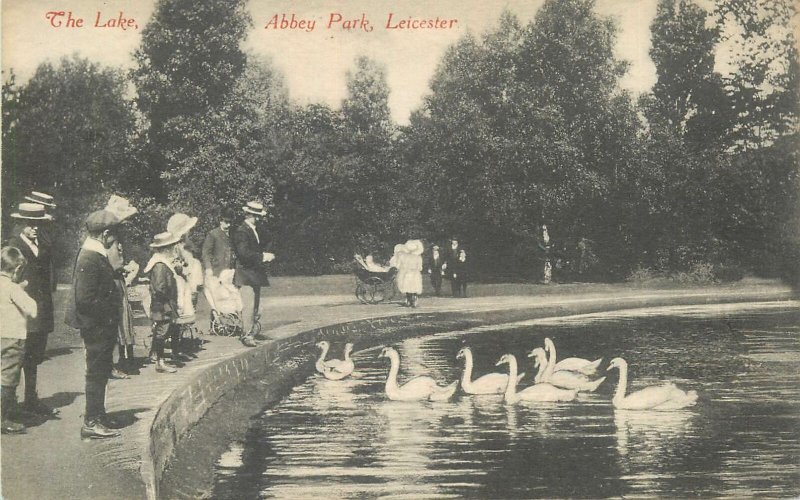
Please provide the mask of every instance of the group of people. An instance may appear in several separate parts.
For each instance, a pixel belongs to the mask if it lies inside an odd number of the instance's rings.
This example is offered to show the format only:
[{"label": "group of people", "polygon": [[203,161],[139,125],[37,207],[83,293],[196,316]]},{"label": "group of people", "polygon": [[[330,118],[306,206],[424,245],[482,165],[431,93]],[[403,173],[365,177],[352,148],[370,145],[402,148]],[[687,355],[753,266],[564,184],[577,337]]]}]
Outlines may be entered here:
[{"label": "group of people", "polygon": [[360,265],[370,272],[387,272],[393,268],[397,270],[396,279],[397,288],[404,296],[403,306],[412,307],[417,307],[419,298],[422,293],[423,285],[422,274],[427,273],[436,296],[440,296],[443,280],[448,279],[451,284],[452,297],[466,297],[467,287],[470,280],[470,272],[466,250],[460,246],[458,239],[454,237],[450,239],[450,245],[444,253],[438,244],[433,244],[425,257],[425,246],[421,240],[409,240],[405,243],[395,245],[393,254],[386,267],[375,262],[372,254],[368,254],[364,259],[357,253],[355,257]]},{"label": "group of people", "polygon": [[[200,287],[230,291],[231,285],[242,305],[241,343],[249,347],[257,346],[254,332],[259,316],[261,286],[270,286],[265,264],[276,258],[268,249],[268,240],[258,222],[267,215],[263,204],[253,201],[242,207],[244,221],[237,228],[231,229],[237,214],[231,210],[223,210],[218,227],[208,233],[204,240],[201,264],[188,236],[199,220],[182,213],[171,215],[164,231],[155,235],[149,245],[152,255],[142,271],[149,283],[146,310],[152,323],[151,359],[157,373],[174,373],[191,355],[186,345],[195,331],[195,311]],[[83,439],[99,439],[119,436],[119,423],[105,412],[106,386],[110,378],[125,378],[136,370],[133,350],[135,335],[128,289],[140,273],[136,261],[124,262],[123,247],[124,225],[139,211],[123,198],[113,195],[106,206],[89,214],[83,223],[86,234],[75,261],[72,292],[67,308],[67,324],[80,331],[86,358],[85,387],[86,406],[80,434]],[[0,276],[0,304],[6,324],[2,329],[2,433],[25,433],[23,421],[26,412],[54,419],[60,413],[40,402],[36,390],[37,368],[45,359],[47,337],[54,329],[52,296],[56,283],[52,258],[52,241],[48,226],[54,219],[48,211],[56,208],[53,196],[33,191],[10,217],[20,222],[2,248]],[[23,373],[25,378],[25,399],[23,405],[17,405],[16,392]],[[119,371],[113,364],[115,345],[119,350]],[[168,361],[164,353],[168,343],[171,355]]]}]

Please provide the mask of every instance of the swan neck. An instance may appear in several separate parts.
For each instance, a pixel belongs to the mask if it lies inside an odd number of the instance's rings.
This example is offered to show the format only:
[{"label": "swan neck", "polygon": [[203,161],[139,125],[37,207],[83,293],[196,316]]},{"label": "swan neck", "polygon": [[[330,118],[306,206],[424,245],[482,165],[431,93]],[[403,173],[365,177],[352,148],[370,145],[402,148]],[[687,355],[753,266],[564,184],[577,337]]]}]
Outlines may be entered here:
[{"label": "swan neck", "polygon": [[465,366],[462,375],[462,386],[469,386],[471,383],[471,379],[473,368],[473,359],[471,354],[468,350],[465,354]]},{"label": "swan neck", "polygon": [[323,363],[327,355],[330,346],[324,345],[321,348],[321,353],[319,358],[316,363]]},{"label": "swan neck", "polygon": [[615,394],[612,401],[620,401],[624,399],[626,391],[628,375],[628,368],[626,364],[621,364],[618,368],[620,373],[619,380]]},{"label": "swan neck", "polygon": [[548,362],[545,357],[537,357],[538,363],[537,373],[534,379],[536,383],[542,382],[543,380],[544,373],[547,367]]},{"label": "swan neck", "polygon": [[509,401],[514,399],[516,393],[517,375],[518,368],[516,359],[513,357],[511,357],[508,362],[509,366],[509,376],[505,393],[505,399]]},{"label": "swan neck", "polygon": [[555,370],[556,358],[556,351],[555,347],[552,343],[548,352],[549,356],[547,360],[547,364],[542,378],[542,382],[548,382],[553,374]]},{"label": "swan neck", "polygon": [[387,390],[390,388],[397,388],[397,378],[399,371],[399,357],[396,353],[392,353],[389,355],[391,363],[390,371],[386,381],[386,386]]}]

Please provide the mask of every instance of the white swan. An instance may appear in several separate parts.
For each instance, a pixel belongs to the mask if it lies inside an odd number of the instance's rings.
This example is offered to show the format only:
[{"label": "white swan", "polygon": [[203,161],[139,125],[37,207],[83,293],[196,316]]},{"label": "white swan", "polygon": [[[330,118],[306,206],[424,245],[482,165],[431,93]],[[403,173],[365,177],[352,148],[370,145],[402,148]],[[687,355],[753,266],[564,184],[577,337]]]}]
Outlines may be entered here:
[{"label": "white swan", "polygon": [[445,401],[451,398],[456,392],[458,380],[444,387],[438,385],[436,381],[432,378],[427,376],[419,376],[412,379],[401,386],[398,384],[397,377],[399,372],[400,360],[399,354],[394,348],[386,347],[381,352],[379,357],[388,357],[391,362],[391,367],[385,383],[385,391],[387,396],[390,400],[401,401],[432,400],[430,401]]},{"label": "white swan", "polygon": [[[457,353],[457,359],[465,358],[465,364],[461,380],[461,386],[464,392],[468,394],[478,395],[493,394],[501,394],[505,391],[508,384],[508,375],[503,373],[490,373],[482,376],[472,381],[473,357],[470,347],[464,347]],[[523,378],[524,373],[517,375],[517,382]]]},{"label": "white swan", "polygon": [[515,356],[505,353],[495,365],[500,365],[506,363],[509,365],[509,374],[506,389],[504,395],[504,400],[509,403],[513,403],[521,400],[530,401],[548,402],[571,401],[575,399],[578,391],[561,389],[550,384],[544,383],[536,384],[526,388],[519,392],[516,391],[517,379],[517,362]]},{"label": "white swan", "polygon": [[554,372],[563,371],[576,371],[588,376],[596,375],[599,368],[602,362],[603,357],[592,361],[583,358],[573,357],[566,358],[562,360],[557,360],[556,349],[553,341],[549,338],[545,338],[544,341],[546,350],[550,352],[550,356],[555,362]]},{"label": "white swan", "polygon": [[328,360],[323,363],[323,375],[330,380],[340,380],[352,374],[355,368],[354,363],[350,356],[354,346],[352,343],[346,343],[344,350],[344,359],[341,360],[335,359]]},{"label": "white swan", "polygon": [[683,391],[670,382],[660,386],[650,386],[632,393],[626,396],[626,392],[628,372],[628,364],[624,359],[618,357],[611,361],[608,369],[618,368],[620,373],[619,383],[612,401],[615,408],[626,410],[650,410],[663,411],[676,410],[695,405],[698,397],[695,390]]},{"label": "white swan", "polygon": [[[551,341],[549,346],[552,347],[546,368],[540,378],[541,382],[547,382],[557,387],[568,389],[575,389],[586,392],[594,392],[607,377],[603,377],[593,380],[583,374],[578,372],[565,370],[555,371],[555,349]],[[549,350],[547,340],[550,340],[545,338],[545,350]],[[536,349],[530,353],[532,356]]]},{"label": "white swan", "polygon": [[321,353],[315,364],[315,367],[318,372],[325,375],[333,369],[341,368],[342,371],[346,371],[349,365],[353,364],[349,357],[350,352],[352,352],[353,344],[348,342],[345,346],[345,360],[332,359],[330,360],[325,360],[330,347],[329,341],[321,341],[316,344],[317,347],[321,349]]}]

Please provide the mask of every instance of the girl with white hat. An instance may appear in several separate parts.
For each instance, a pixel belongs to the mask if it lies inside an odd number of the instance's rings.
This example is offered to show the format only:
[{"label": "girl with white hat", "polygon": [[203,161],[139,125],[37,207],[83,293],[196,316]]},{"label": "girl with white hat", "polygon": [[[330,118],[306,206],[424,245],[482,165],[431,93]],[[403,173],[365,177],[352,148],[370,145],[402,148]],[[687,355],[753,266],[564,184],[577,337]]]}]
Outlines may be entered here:
[{"label": "girl with white hat", "polygon": [[423,267],[422,256],[424,249],[423,243],[419,240],[409,240],[403,247],[404,251],[397,253],[397,259],[396,259],[398,271],[397,278],[397,285],[400,292],[406,294],[405,306],[417,307],[418,295],[422,293],[422,271]]}]

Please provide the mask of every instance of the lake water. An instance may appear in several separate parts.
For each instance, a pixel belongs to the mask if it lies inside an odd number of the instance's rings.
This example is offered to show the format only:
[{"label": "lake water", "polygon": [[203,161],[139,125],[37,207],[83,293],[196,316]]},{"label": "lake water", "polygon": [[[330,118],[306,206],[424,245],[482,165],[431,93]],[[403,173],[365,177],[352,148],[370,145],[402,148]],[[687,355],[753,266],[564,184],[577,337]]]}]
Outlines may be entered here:
[{"label": "lake water", "polygon": [[[629,391],[666,380],[700,393],[697,406],[676,412],[616,412],[610,402],[619,377],[614,369],[595,394],[581,394],[576,402],[554,404],[538,403],[505,404],[500,396],[470,396],[459,394],[451,402],[393,402],[386,399],[383,386],[390,363],[377,357],[380,347],[354,353],[358,376],[334,383],[316,375],[258,418],[244,443],[236,442],[217,460],[213,498],[359,498],[379,496],[424,498],[428,497],[525,498],[635,496],[685,497],[690,496],[797,497],[800,490],[800,302],[767,303],[647,309],[549,319],[413,338],[396,345],[401,357],[400,382],[418,374],[429,374],[443,383],[459,378],[463,363],[455,357],[461,346],[470,345],[475,357],[474,377],[508,368],[494,366],[503,353],[515,354],[525,375],[519,388],[532,384],[533,366],[525,354],[549,336],[557,345],[559,357],[604,358],[603,370],[611,358],[621,356],[629,362]],[[340,357],[342,345],[332,346],[332,357]]]}]

